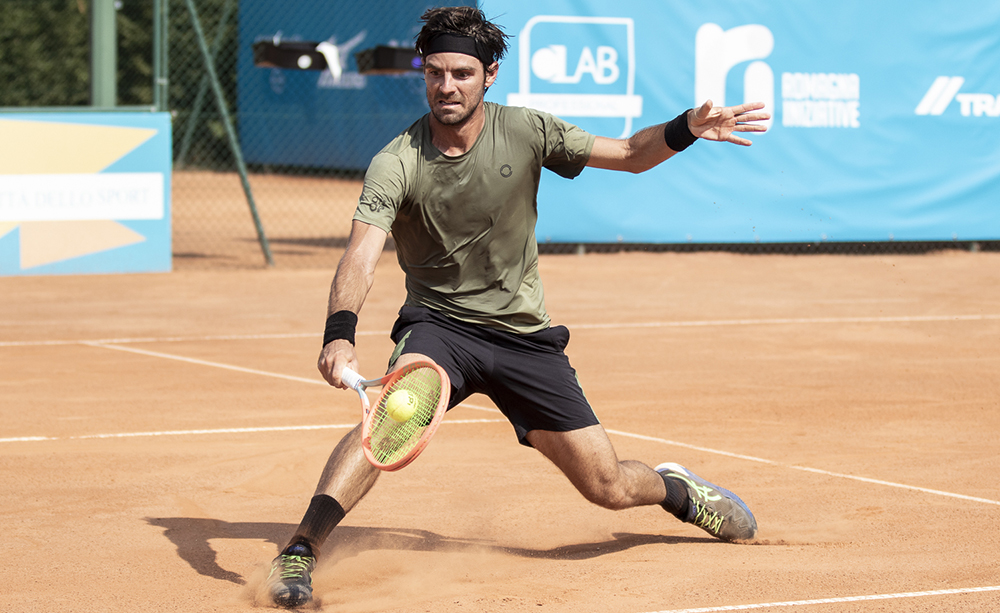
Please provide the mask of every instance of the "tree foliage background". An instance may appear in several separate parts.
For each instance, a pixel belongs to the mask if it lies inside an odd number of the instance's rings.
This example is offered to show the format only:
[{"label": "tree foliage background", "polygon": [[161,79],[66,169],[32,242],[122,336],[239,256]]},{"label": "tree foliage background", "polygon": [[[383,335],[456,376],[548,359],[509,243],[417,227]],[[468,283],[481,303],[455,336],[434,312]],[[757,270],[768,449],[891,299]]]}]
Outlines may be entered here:
[{"label": "tree foliage background", "polygon": [[[90,104],[90,0],[0,0],[0,107],[84,107]],[[187,130],[187,122],[194,120],[192,145],[186,150],[186,165],[225,167],[231,165],[231,156],[217,108],[211,93],[203,99],[200,112],[195,112],[194,105],[205,71],[185,0],[169,0],[169,108],[174,116],[175,152]],[[149,0],[116,0],[117,13],[118,65],[117,76],[118,106],[152,106],[153,99],[153,2]],[[217,35],[223,36],[215,66],[231,110],[234,106],[236,90],[236,0],[195,0],[203,29],[211,46]],[[220,22],[225,15],[226,22],[220,30]]]}]

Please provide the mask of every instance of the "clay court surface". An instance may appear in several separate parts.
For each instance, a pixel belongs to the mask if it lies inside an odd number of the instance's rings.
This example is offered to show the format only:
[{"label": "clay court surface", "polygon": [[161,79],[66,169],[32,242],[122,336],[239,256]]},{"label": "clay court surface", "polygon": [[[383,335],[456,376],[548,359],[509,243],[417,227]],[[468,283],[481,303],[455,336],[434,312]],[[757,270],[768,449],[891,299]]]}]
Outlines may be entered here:
[{"label": "clay court surface", "polygon": [[[764,610],[814,613],[1000,610],[1000,376],[1000,253],[941,252],[924,255],[819,256],[643,253],[541,257],[550,314],[573,331],[568,353],[620,456],[654,464],[674,460],[742,495],[756,513],[760,539],[747,545],[724,544],[652,507],[616,512],[590,506],[542,456],[517,444],[511,429],[483,396],[451,411],[429,448],[411,467],[384,476],[334,533],[314,576],[318,610],[334,612],[608,612]],[[360,415],[356,395],[323,385],[314,365],[320,348],[327,293],[337,256],[333,249],[319,268],[198,270],[182,265],[171,274],[0,278],[0,477],[4,486],[0,508],[0,610],[7,612],[232,612],[252,610],[265,569],[300,520],[328,452]],[[363,374],[379,375],[392,348],[386,334],[403,297],[402,277],[389,251],[361,317],[359,344]]]}]

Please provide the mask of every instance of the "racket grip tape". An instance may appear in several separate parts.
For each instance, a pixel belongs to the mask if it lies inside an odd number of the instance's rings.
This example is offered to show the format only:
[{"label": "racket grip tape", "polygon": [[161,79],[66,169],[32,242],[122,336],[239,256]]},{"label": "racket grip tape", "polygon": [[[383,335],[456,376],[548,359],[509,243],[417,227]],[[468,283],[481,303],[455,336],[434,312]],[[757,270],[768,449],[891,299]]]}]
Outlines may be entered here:
[{"label": "racket grip tape", "polygon": [[361,375],[353,371],[352,369],[345,367],[342,372],[341,379],[343,383],[356,390],[361,390],[361,384],[364,380]]}]

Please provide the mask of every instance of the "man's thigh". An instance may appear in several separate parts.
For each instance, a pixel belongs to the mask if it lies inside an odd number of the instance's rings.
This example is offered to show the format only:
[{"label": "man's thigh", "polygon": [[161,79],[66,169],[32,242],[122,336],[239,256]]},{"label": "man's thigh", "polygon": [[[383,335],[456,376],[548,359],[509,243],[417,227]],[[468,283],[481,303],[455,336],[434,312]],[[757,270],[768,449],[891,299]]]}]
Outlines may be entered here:
[{"label": "man's thigh", "polygon": [[599,424],[571,431],[558,432],[542,430],[533,430],[527,433],[526,438],[531,445],[556,465],[580,491],[586,491],[592,489],[599,484],[611,482],[616,479],[619,471],[617,454],[602,425]]}]

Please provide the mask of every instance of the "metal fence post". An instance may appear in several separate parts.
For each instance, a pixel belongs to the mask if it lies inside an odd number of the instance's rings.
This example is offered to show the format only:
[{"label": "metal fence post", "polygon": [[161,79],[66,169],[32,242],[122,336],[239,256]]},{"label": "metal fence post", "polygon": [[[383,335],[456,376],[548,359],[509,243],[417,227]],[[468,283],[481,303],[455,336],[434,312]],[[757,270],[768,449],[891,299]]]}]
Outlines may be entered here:
[{"label": "metal fence post", "polygon": [[169,108],[168,96],[169,92],[168,64],[169,0],[154,0],[153,7],[153,98],[154,108],[159,112],[167,112]]},{"label": "metal fence post", "polygon": [[266,235],[258,214],[248,179],[247,172],[242,152],[235,133],[222,88],[217,76],[212,59],[193,0],[186,0],[187,5],[208,76],[211,83],[227,135],[228,139],[256,229],[258,237],[267,265],[273,266],[274,262]]},{"label": "metal fence post", "polygon": [[116,12],[114,0],[91,0],[91,29],[90,52],[91,80],[91,106],[109,108],[117,105],[117,41]]},{"label": "metal fence post", "polygon": [[[199,119],[206,94],[210,85],[207,73],[201,78],[192,110],[185,126],[185,132],[181,142],[175,163],[179,169],[184,167],[194,132]],[[231,10],[232,0],[226,0],[223,7],[223,13],[218,25],[211,52],[211,60],[214,65],[224,38],[225,31],[228,26]]]}]

